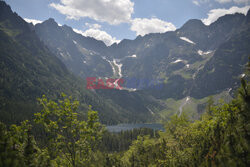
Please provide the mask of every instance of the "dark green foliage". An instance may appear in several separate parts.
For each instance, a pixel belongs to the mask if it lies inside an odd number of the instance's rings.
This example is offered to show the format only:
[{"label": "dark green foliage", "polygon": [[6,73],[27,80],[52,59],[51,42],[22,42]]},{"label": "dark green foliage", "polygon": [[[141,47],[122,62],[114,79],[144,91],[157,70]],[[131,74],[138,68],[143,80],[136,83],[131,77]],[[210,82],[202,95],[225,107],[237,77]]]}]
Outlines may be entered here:
[{"label": "dark green foliage", "polygon": [[29,121],[25,121],[19,126],[13,125],[8,128],[10,129],[7,129],[5,125],[2,123],[0,123],[0,153],[0,166],[8,167],[17,166],[34,166],[34,162],[36,158],[36,148],[33,137],[31,135],[29,130],[31,127],[28,122]]},{"label": "dark green foliage", "polygon": [[[73,101],[72,97],[66,98],[64,94],[62,94],[62,99],[56,102],[48,99],[44,96],[38,101],[43,108],[41,112],[35,114],[35,122],[42,125],[46,133],[46,148],[50,156],[50,159],[58,163],[58,162],[65,165],[75,166],[81,166],[90,162],[90,155],[94,150],[96,143],[100,140],[102,131],[101,125],[98,121],[98,117],[97,112],[93,111],[90,106],[86,121],[78,121],[78,113],[76,112],[79,105],[79,101]],[[65,158],[67,159],[62,161],[58,156]]]},{"label": "dark green foliage", "polygon": [[107,131],[103,134],[102,141],[100,144],[99,149],[100,147],[101,151],[108,152],[120,152],[128,150],[129,146],[131,145],[133,141],[137,139],[138,136],[142,136],[149,135],[151,139],[152,138],[156,138],[159,137],[159,133],[158,132],[151,129],[145,128],[141,128],[139,129],[135,129],[126,131],[122,131],[117,133],[112,133]]},{"label": "dark green foliage", "polygon": [[23,122],[20,126],[11,125],[8,130],[3,123],[0,123],[0,166],[8,167],[9,166],[28,166],[32,167],[43,166],[86,166],[91,163],[94,151],[96,150],[96,146],[101,137],[102,131],[102,127],[98,120],[98,114],[89,107],[88,117],[83,121],[78,120],[78,114],[76,111],[79,105],[79,101],[73,101],[71,97],[67,98],[62,94],[62,99],[57,102],[47,99],[44,95],[39,101],[42,107],[42,111],[35,114],[35,123],[43,125],[40,127],[45,133],[43,137],[45,145],[37,147],[42,144],[37,145],[31,132],[32,128],[28,121]]},{"label": "dark green foliage", "polygon": [[137,139],[130,148],[122,157],[121,161],[126,164],[123,166],[205,166],[250,166],[250,106],[249,98],[250,88],[250,83],[246,84],[246,82],[242,81],[243,83],[238,95],[233,101],[227,104],[226,103],[222,103],[216,106],[210,106],[210,110],[204,114],[201,120],[193,122],[189,122],[186,116],[182,115],[181,117],[175,116],[166,125],[166,132],[160,134],[160,138],[156,139],[150,139],[146,137],[141,137]]},{"label": "dark green foliage", "polygon": [[238,96],[229,103],[222,103],[216,106],[210,106],[201,119],[194,122],[190,122],[185,115],[177,116],[173,116],[171,121],[167,122],[165,127],[166,131],[154,134],[152,130],[142,129],[118,133],[110,133],[106,132],[102,135],[101,126],[98,120],[97,113],[90,110],[88,117],[83,121],[78,120],[78,114],[76,111],[79,103],[63,96],[62,100],[54,101],[48,100],[44,97],[39,100],[42,107],[42,111],[36,114],[36,122],[42,125],[46,134],[44,134],[45,143],[41,145],[36,143],[31,133],[31,126],[28,121],[23,122],[20,126],[12,125],[8,130],[4,124],[0,123],[0,162],[2,166],[106,166],[174,166],[249,166],[250,162],[250,104],[249,102],[250,86],[249,82],[242,81],[242,86],[239,90]]}]

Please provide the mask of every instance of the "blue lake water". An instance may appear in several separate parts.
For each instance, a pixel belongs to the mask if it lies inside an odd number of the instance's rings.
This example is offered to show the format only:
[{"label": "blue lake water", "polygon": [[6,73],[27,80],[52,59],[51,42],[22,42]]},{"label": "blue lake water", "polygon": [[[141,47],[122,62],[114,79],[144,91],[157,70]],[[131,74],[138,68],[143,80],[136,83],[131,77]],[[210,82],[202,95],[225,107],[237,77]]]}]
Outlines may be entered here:
[{"label": "blue lake water", "polygon": [[163,125],[161,124],[154,123],[152,124],[120,124],[111,126],[107,126],[107,130],[110,132],[119,132],[129,130],[143,128],[149,128],[155,130],[159,130],[163,131],[165,130]]}]

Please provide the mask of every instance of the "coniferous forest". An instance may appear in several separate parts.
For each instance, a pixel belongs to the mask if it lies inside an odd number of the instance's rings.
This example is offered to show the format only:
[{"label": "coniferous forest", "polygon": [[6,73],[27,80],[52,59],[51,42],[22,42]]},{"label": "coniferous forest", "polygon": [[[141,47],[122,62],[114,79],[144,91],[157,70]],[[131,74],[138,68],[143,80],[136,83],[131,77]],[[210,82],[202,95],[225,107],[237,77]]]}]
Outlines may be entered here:
[{"label": "coniferous forest", "polygon": [[1,139],[0,166],[97,166],[248,166],[250,163],[250,103],[250,84],[243,79],[241,81],[242,85],[239,89],[236,97],[229,103],[221,102],[217,106],[210,103],[207,107],[206,111],[200,119],[195,121],[190,121],[186,115],[177,116],[177,115],[172,116],[171,120],[165,123],[165,132],[155,132],[145,129],[123,132],[116,134],[109,134],[104,127],[99,121],[97,112],[92,110],[90,105],[87,117],[82,117],[76,112],[79,102],[63,94],[60,99],[55,101],[49,100],[44,96],[38,100],[42,108],[41,112],[35,113],[33,120],[27,120],[18,125],[7,126],[1,123],[0,135]]}]

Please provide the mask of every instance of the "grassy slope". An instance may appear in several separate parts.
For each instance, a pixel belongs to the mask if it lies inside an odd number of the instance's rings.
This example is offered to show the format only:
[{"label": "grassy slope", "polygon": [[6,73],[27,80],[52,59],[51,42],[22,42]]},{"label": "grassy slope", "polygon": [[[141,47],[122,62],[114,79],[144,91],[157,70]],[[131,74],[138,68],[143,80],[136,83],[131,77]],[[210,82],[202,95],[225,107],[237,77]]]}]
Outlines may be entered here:
[{"label": "grassy slope", "polygon": [[[209,97],[207,97],[200,99],[196,99],[191,97],[187,104],[183,106],[183,113],[187,114],[191,119],[197,119],[199,118],[201,113],[203,113],[204,110],[209,99]],[[184,98],[180,100],[176,100],[172,98],[165,99],[166,109],[161,110],[158,114],[160,115],[160,120],[158,121],[162,121],[169,120],[171,116],[175,114],[179,114],[179,108],[182,103],[187,99],[185,98]],[[213,99],[215,103],[219,103],[220,100],[225,100],[223,101],[229,102],[232,98],[228,92],[229,91],[224,91],[220,93],[212,96],[211,96]],[[198,108],[199,104],[201,107],[198,111],[199,106]]]}]

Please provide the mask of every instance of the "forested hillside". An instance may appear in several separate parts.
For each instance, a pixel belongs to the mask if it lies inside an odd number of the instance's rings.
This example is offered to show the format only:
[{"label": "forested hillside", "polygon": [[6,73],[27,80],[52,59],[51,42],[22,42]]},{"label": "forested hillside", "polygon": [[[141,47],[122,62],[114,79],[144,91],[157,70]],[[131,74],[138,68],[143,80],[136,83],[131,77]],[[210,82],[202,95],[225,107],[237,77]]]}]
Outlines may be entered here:
[{"label": "forested hillside", "polygon": [[[127,151],[119,152],[111,152],[115,148],[120,151],[126,148],[126,143],[130,140],[124,140],[116,141],[117,137],[104,135],[103,141],[102,139],[104,130],[102,126],[98,121],[97,112],[93,111],[89,108],[88,116],[82,121],[78,120],[80,115],[76,113],[79,102],[62,95],[61,100],[55,101],[48,100],[45,96],[38,100],[43,109],[35,115],[35,119],[30,121],[24,121],[20,126],[14,125],[7,127],[2,123],[0,125],[0,146],[1,150],[0,155],[0,165],[5,166],[98,166],[197,166],[249,166],[250,162],[250,145],[249,141],[250,125],[250,84],[243,79],[241,79],[242,86],[238,91],[237,97],[229,103],[222,103],[214,107],[211,102],[207,107],[207,111],[200,120],[190,122],[185,115],[177,116],[173,116],[171,120],[165,124],[165,132],[161,132],[157,135],[142,135],[137,137]],[[109,149],[103,149],[103,147],[97,147],[100,142]],[[38,124],[40,129],[39,132],[33,130]],[[119,143],[119,147],[114,147],[115,141]],[[122,132],[121,139],[125,138]]]}]

